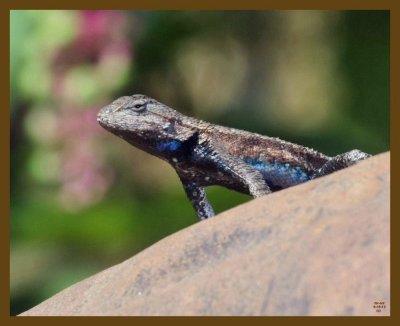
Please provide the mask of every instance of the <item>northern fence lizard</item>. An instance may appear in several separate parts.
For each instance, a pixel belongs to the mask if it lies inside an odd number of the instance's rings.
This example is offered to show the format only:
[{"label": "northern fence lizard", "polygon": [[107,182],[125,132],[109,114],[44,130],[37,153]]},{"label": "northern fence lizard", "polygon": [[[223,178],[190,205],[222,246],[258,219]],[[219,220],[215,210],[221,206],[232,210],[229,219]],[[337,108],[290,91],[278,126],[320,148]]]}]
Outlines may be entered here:
[{"label": "northern fence lizard", "polygon": [[200,220],[214,216],[213,209],[206,196],[205,186],[218,185],[257,197],[325,175],[349,166],[371,155],[358,150],[354,150],[332,157],[327,156],[312,149],[282,140],[232,128],[216,125],[181,114],[175,110],[145,95],[122,96],[99,111],[98,120],[101,126],[135,146],[170,163],[177,173],[190,200]]}]

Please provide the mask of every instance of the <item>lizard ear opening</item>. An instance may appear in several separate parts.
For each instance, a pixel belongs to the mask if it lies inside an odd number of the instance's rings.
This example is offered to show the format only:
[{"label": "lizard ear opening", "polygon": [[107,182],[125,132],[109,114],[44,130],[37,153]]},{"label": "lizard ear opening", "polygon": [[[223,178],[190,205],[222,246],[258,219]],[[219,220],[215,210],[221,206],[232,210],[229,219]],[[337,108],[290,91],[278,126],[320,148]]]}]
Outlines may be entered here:
[{"label": "lizard ear opening", "polygon": [[199,132],[197,131],[196,131],[185,140],[183,144],[184,148],[188,150],[192,151],[194,148],[198,143],[199,136]]}]

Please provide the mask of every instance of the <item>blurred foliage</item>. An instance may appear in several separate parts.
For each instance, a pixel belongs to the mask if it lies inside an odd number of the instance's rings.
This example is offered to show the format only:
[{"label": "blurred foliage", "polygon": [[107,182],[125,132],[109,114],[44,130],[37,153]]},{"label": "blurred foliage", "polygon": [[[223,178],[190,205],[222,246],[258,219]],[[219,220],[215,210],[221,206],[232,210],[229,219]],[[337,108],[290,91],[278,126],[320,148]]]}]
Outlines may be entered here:
[{"label": "blurred foliage", "polygon": [[[230,12],[11,11],[11,165],[11,313],[16,314],[33,306],[71,284],[132,256],[162,238],[196,222],[196,217],[173,170],[165,163],[138,150],[102,130],[95,121],[98,109],[121,95],[143,93],[152,96],[184,113],[217,123],[281,138],[309,146],[331,155],[357,148],[373,154],[388,150],[389,84],[389,13],[385,11],[356,11],[338,12],[314,11]],[[246,201],[250,197],[211,186],[208,193],[217,213]]]}]

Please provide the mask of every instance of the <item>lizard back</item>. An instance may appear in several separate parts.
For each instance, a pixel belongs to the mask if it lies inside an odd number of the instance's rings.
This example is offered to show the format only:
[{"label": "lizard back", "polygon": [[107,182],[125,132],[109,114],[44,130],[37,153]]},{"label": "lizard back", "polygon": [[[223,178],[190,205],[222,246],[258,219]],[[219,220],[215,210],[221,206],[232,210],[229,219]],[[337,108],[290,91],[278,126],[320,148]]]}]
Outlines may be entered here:
[{"label": "lizard back", "polygon": [[330,157],[309,148],[282,140],[278,138],[269,137],[254,133],[237,129],[215,125],[206,130],[207,138],[215,139],[218,145],[231,156],[239,158],[248,165],[261,172],[266,182],[275,190],[288,187],[297,184],[310,180],[315,171],[320,168],[329,161]]}]

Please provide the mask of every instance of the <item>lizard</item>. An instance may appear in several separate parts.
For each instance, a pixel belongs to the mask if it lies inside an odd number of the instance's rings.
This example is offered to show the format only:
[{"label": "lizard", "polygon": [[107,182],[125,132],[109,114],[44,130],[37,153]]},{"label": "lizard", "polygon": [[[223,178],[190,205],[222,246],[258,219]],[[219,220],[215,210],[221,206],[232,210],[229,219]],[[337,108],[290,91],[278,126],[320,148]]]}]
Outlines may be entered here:
[{"label": "lizard", "polygon": [[103,107],[97,115],[97,120],[102,127],[134,146],[166,161],[174,168],[178,175],[188,198],[201,221],[215,215],[212,206],[206,197],[205,186],[217,185],[256,197],[258,197],[320,177],[355,164],[371,155],[356,149],[331,157],[310,148],[272,137],[265,136],[251,132],[218,125],[184,115],[164,104],[146,95],[137,94],[130,96],[124,96]]}]

